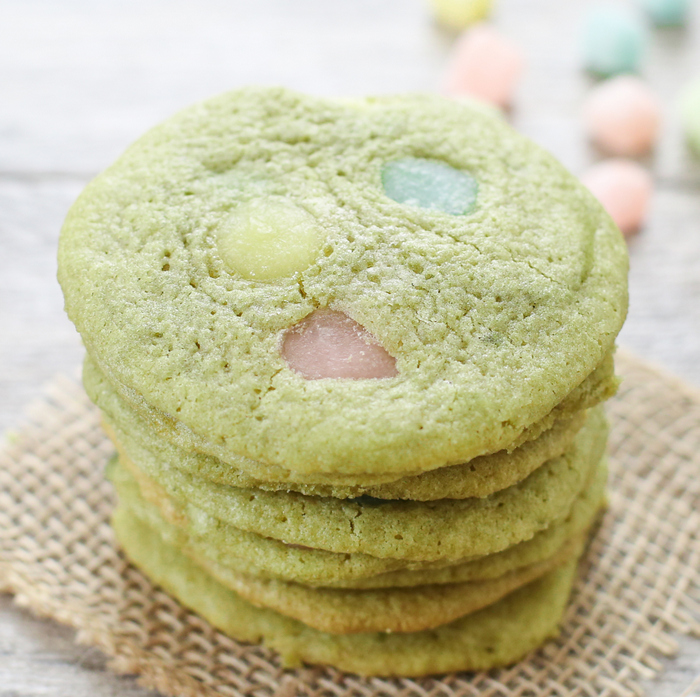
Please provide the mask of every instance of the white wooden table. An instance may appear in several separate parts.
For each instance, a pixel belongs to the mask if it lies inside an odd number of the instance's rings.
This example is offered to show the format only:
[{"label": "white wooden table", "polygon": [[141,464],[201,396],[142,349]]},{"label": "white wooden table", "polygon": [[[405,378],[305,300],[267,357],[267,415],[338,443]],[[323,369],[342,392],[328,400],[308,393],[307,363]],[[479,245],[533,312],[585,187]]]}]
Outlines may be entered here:
[{"label": "white wooden table", "polygon": [[[85,183],[108,164],[141,132],[181,107],[215,93],[249,83],[280,84],[319,94],[352,95],[436,89],[453,38],[433,25],[423,0],[234,0],[103,0],[2,0],[0,10],[0,431],[13,426],[24,403],[40,394],[42,384],[57,371],[75,371],[82,353],[79,339],[62,312],[62,299],[55,278],[55,246],[62,217]],[[692,75],[700,75],[700,9],[698,5],[688,30],[655,31],[644,73],[666,104],[664,135],[655,155],[647,160],[658,185],[647,227],[632,243],[631,312],[620,342],[700,387],[700,162],[685,149],[674,108],[679,89]],[[516,126],[556,154],[576,174],[599,156],[585,144],[580,122],[580,106],[591,81],[579,71],[576,38],[588,0],[500,0],[493,20],[523,47],[529,64],[512,116]],[[0,596],[0,697],[142,697],[147,694],[132,678],[111,676],[99,651],[74,646],[72,632],[13,608],[10,598]],[[700,672],[700,642],[682,639],[680,656],[667,662],[667,672],[648,688],[654,697],[678,697]]]}]

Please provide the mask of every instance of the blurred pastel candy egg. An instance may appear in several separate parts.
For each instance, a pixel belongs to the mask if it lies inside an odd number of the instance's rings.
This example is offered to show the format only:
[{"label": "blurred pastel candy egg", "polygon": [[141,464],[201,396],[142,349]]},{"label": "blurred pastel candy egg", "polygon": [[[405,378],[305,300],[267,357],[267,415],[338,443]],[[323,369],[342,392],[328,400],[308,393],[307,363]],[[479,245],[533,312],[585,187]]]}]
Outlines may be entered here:
[{"label": "blurred pastel candy egg", "polygon": [[582,41],[584,67],[591,72],[603,76],[610,76],[627,72],[637,72],[646,48],[647,33],[644,27],[636,17],[622,8],[612,5],[598,5],[590,10],[584,25]]},{"label": "blurred pastel candy egg", "polygon": [[638,230],[644,222],[653,190],[652,178],[646,170],[635,162],[622,159],[612,159],[593,165],[580,179],[600,202],[613,219],[625,237],[628,237]]},{"label": "blurred pastel candy egg", "polygon": [[641,3],[651,19],[658,26],[680,26],[684,24],[687,18],[690,5],[690,0],[641,0]]},{"label": "blurred pastel candy egg", "polygon": [[687,141],[691,145],[698,155],[700,155],[700,78],[686,87],[683,93],[681,101],[681,116]]},{"label": "blurred pastel candy egg", "polygon": [[614,155],[635,156],[648,152],[653,146],[657,138],[661,117],[661,106],[660,101],[649,87],[640,78],[626,75],[614,78],[599,85],[591,91],[584,105],[584,120],[586,129],[590,137],[601,149]]},{"label": "blurred pastel candy egg", "polygon": [[444,78],[443,91],[450,96],[468,95],[503,108],[509,105],[517,82],[523,72],[524,60],[521,52],[515,45],[493,28],[483,24],[478,25],[464,33],[457,41]]},{"label": "blurred pastel candy egg", "polygon": [[485,19],[491,11],[492,4],[492,0],[431,0],[434,13],[438,22],[447,27],[454,30],[461,30],[474,23]]}]

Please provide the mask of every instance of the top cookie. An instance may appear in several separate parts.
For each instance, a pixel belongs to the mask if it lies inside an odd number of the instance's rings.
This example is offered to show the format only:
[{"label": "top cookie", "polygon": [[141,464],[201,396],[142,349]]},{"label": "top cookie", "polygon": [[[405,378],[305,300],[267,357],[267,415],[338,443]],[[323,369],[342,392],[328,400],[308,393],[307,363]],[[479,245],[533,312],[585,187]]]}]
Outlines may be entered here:
[{"label": "top cookie", "polygon": [[[132,405],[146,404],[174,418],[181,433],[210,441],[221,451],[302,472],[419,472],[462,461],[509,446],[530,424],[539,421],[592,372],[612,346],[626,313],[626,250],[618,230],[590,193],[548,154],[486,112],[437,97],[416,95],[351,101],[310,98],[283,89],[252,88],[229,93],[187,109],[149,132],[86,188],[69,213],[60,238],[59,275],[69,313],[95,362]],[[380,379],[308,378],[290,368],[281,353],[287,330],[323,307],[341,311],[365,328],[395,361],[395,376]]]}]

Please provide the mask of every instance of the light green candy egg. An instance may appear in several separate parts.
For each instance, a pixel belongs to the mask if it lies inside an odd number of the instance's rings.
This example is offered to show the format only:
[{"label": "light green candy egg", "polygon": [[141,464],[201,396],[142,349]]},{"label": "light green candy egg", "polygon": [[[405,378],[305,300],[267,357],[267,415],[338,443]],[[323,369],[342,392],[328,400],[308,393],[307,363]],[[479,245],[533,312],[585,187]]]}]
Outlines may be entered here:
[{"label": "light green candy egg", "polygon": [[700,78],[689,85],[683,93],[681,104],[681,111],[684,128],[687,140],[699,156],[700,154]]}]

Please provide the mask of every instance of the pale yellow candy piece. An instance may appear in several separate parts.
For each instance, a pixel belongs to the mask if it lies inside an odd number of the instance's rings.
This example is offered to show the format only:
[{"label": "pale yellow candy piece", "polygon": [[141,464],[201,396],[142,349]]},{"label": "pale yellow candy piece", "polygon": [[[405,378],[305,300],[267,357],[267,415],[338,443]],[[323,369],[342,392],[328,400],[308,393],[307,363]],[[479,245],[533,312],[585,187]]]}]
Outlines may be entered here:
[{"label": "pale yellow candy piece", "polygon": [[271,197],[240,204],[217,230],[217,242],[219,254],[227,267],[249,280],[268,281],[290,276],[304,270],[315,261],[325,241],[325,232],[309,212],[285,199]]},{"label": "pale yellow candy piece", "polygon": [[492,0],[431,0],[434,13],[438,21],[445,26],[455,30],[461,30],[472,24],[480,21],[486,18],[490,13],[492,4]]}]

